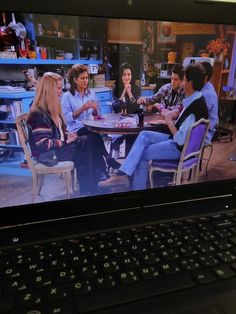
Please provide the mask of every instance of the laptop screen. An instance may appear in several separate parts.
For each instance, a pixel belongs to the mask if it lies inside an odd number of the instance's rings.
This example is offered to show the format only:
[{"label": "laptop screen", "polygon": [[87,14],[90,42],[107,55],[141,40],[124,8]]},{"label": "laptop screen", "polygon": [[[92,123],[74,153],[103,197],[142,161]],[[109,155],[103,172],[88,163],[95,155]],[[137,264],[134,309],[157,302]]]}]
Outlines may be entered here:
[{"label": "laptop screen", "polygon": [[[1,13],[0,42],[0,159],[0,207],[5,208],[14,206],[45,203],[69,199],[88,199],[92,197],[117,194],[121,196],[134,191],[155,189],[156,195],[163,190],[177,190],[179,185],[197,185],[222,180],[235,179],[236,148],[234,138],[234,128],[236,121],[235,97],[236,93],[236,25],[161,20],[117,18],[72,15],[27,13],[10,11]],[[189,133],[192,125],[201,118],[209,120],[208,130],[199,142],[198,155],[193,155],[180,165],[185,149],[190,149],[196,138]],[[201,105],[187,114],[185,109],[192,103],[201,100]],[[192,68],[200,70],[203,74],[197,80],[189,74]],[[19,116],[28,113],[26,123],[19,122]],[[195,86],[193,80],[203,83]]]}]

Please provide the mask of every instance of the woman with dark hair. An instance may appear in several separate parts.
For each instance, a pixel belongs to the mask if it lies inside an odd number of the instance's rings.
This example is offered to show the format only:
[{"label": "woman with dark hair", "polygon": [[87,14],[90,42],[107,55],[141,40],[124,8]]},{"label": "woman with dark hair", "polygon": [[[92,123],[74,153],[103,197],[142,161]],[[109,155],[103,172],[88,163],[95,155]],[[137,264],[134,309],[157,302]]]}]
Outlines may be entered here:
[{"label": "woman with dark hair", "polygon": [[[123,63],[120,67],[119,72],[119,76],[115,82],[115,86],[113,87],[113,91],[112,106],[114,113],[124,112],[124,114],[128,114],[137,113],[139,109],[139,105],[137,104],[137,100],[141,93],[141,88],[135,84],[135,81],[132,75],[132,66],[127,63]],[[119,148],[125,138],[126,138],[126,154],[129,151],[137,135],[130,135],[125,137],[124,136],[114,136],[112,144],[112,148],[114,149],[116,157],[119,157]]]},{"label": "woman with dark hair", "polygon": [[120,67],[119,71],[119,75],[115,82],[115,87],[114,85],[113,92],[112,105],[114,113],[116,113],[120,112],[125,108],[128,114],[137,112],[139,109],[139,105],[137,105],[137,99],[141,94],[141,89],[137,84],[136,86],[135,81],[132,75],[132,67],[131,65],[127,63],[123,63]]},{"label": "woman with dark hair", "polygon": [[68,74],[68,78],[70,85],[70,90],[62,95],[62,107],[67,125],[68,130],[72,132],[76,132],[78,137],[77,142],[80,148],[78,156],[79,160],[79,175],[78,179],[81,184],[80,184],[83,188],[81,192],[83,194],[96,194],[97,190],[97,183],[101,178],[105,180],[108,176],[107,171],[107,166],[110,167],[116,168],[121,165],[113,159],[110,158],[104,144],[102,137],[98,134],[89,131],[82,123],[83,120],[92,118],[93,114],[98,112],[98,103],[94,92],[88,88],[89,75],[87,66],[78,64],[73,65]]}]

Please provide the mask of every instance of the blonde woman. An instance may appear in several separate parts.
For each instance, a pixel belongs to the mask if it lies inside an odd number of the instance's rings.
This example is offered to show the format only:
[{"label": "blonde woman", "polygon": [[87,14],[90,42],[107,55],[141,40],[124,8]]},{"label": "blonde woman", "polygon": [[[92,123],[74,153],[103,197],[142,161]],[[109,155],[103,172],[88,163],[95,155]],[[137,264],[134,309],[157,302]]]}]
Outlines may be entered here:
[{"label": "blonde woman", "polygon": [[67,161],[65,160],[73,161],[78,172],[78,159],[77,157],[79,148],[76,142],[77,138],[76,132],[66,133],[66,127],[61,109],[60,98],[62,91],[62,78],[59,74],[51,72],[46,72],[37,84],[36,93],[34,100],[29,113],[28,124],[30,132],[30,143],[33,157],[40,161],[44,159],[42,157],[45,152],[49,152],[53,150],[57,157],[57,161]]}]

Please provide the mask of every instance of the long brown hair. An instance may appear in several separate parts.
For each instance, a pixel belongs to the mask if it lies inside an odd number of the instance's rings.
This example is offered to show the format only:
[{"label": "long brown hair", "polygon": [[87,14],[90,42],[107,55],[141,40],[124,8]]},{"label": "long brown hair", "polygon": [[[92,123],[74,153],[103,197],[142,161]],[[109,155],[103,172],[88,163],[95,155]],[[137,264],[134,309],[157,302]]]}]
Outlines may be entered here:
[{"label": "long brown hair", "polygon": [[52,72],[45,72],[42,77],[37,84],[36,91],[36,93],[30,112],[31,113],[40,109],[49,115],[56,125],[58,128],[62,119],[63,123],[64,121],[61,106],[60,100],[57,94],[57,82],[62,80],[62,78],[59,74]]},{"label": "long brown hair", "polygon": [[88,73],[88,67],[86,65],[78,64],[74,64],[71,68],[68,73],[68,79],[70,86],[70,91],[72,95],[75,95],[76,87],[76,85],[74,81],[76,79],[83,73],[86,72]]}]

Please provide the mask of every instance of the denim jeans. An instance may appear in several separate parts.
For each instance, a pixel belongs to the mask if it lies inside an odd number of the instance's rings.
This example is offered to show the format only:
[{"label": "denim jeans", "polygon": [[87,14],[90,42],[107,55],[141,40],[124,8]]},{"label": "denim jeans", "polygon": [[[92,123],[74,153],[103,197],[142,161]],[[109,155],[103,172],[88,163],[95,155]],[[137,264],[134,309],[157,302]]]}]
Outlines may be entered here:
[{"label": "denim jeans", "polygon": [[173,140],[169,138],[169,134],[161,133],[153,131],[142,131],[137,138],[128,155],[123,164],[121,165],[120,170],[127,174],[129,176],[133,176],[133,189],[136,190],[145,189],[147,185],[148,172],[149,166],[149,161],[152,160],[172,159],[175,160],[180,158],[181,151],[178,148],[176,144]]}]

